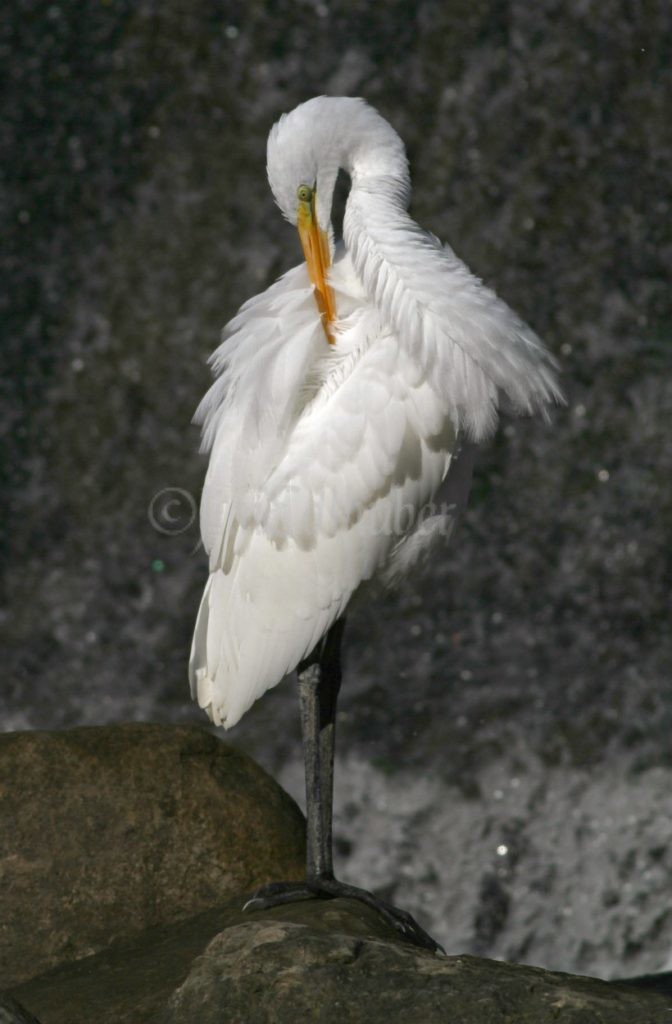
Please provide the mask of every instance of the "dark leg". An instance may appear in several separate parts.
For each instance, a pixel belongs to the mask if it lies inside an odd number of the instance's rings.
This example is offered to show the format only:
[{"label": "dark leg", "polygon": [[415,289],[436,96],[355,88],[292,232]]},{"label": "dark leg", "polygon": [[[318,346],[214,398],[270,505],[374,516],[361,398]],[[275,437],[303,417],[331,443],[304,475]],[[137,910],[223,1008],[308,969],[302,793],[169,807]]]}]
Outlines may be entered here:
[{"label": "dark leg", "polygon": [[340,649],[345,620],[341,619],[332,628],[310,658],[298,667],[298,676],[305,765],[307,828],[307,862],[305,883],[276,883],[263,887],[247,902],[245,909],[259,909],[313,897],[356,899],[372,907],[408,941],[427,949],[436,950],[442,949],[415,921],[412,916],[364,890],[339,881],[334,877],[332,851],[332,817],[336,706],[341,680]]},{"label": "dark leg", "polygon": [[341,683],[341,642],[346,620],[341,618],[325,636],[315,662],[311,660],[299,666],[298,675],[305,768],[307,818],[307,879],[333,878],[332,832],[333,781],[337,700]]},{"label": "dark leg", "polygon": [[260,909],[319,896],[308,883],[319,878],[333,878],[332,833],[333,777],[336,709],[341,680],[341,640],[345,625],[345,617],[336,622],[312,653],[297,669],[305,772],[307,832],[306,883],[272,883],[257,891],[243,909]]}]

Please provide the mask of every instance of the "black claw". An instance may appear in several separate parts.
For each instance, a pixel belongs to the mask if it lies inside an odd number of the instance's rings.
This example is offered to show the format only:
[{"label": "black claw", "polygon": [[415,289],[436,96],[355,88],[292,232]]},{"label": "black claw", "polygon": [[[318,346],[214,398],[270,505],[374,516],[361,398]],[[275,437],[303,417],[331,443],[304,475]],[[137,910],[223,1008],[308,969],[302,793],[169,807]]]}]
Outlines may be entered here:
[{"label": "black claw", "polygon": [[293,902],[297,902],[308,899],[315,898],[316,894],[309,890],[305,883],[293,882],[279,882],[269,884],[258,889],[243,906],[243,911],[263,910]]},{"label": "black claw", "polygon": [[329,879],[322,883],[330,895],[358,899],[375,910],[406,940],[422,948],[443,952],[442,948],[415,920],[408,912],[399,909],[379,898],[369,892],[333,879]]},{"label": "black claw", "polygon": [[253,896],[245,907],[251,909],[262,909],[312,897],[327,899],[337,898],[354,899],[364,903],[373,909],[406,941],[422,948],[443,953],[443,949],[415,920],[408,912],[397,908],[367,891],[340,881],[332,877],[311,878],[304,884],[278,883],[265,887]]},{"label": "black claw", "polygon": [[290,882],[271,883],[256,891],[243,907],[244,911],[261,910],[313,898],[331,899],[335,898],[354,899],[364,903],[376,911],[404,940],[417,946],[435,952],[445,953],[444,949],[423,929],[408,912],[397,908],[367,891],[339,881],[332,877],[310,878],[306,883]]}]

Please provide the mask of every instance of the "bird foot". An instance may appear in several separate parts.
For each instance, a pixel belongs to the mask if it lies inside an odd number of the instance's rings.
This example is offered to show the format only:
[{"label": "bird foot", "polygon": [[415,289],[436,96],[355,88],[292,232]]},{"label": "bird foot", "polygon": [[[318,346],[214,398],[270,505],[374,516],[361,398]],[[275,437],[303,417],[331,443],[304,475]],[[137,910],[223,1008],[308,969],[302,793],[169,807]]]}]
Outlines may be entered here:
[{"label": "bird foot", "polygon": [[269,884],[258,889],[242,908],[244,912],[255,910],[267,909],[293,902],[315,898],[317,894],[308,889],[307,883],[291,882],[280,882]]},{"label": "bird foot", "polygon": [[309,878],[305,883],[289,882],[272,883],[259,889],[243,907],[243,911],[265,909],[293,902],[314,898],[331,899],[336,898],[355,899],[374,909],[385,921],[395,929],[404,940],[419,947],[436,952],[445,953],[443,949],[415,920],[410,914],[375,896],[368,891],[348,884],[331,877]]}]

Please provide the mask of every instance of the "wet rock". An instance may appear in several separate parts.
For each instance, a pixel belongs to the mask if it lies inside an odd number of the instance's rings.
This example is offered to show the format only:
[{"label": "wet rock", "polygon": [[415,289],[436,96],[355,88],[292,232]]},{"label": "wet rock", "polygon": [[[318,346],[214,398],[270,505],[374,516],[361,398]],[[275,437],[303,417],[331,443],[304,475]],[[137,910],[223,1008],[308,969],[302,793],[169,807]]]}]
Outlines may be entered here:
[{"label": "wet rock", "polygon": [[5,987],[34,976],[56,964],[87,956],[149,927],[170,923],[213,907],[236,891],[252,889],[266,881],[302,877],[304,860],[304,821],[296,805],[252,760],[200,728],[131,724],[106,728],[85,728],[59,732],[5,734],[0,739],[0,878],[3,892],[0,928],[0,976]]}]

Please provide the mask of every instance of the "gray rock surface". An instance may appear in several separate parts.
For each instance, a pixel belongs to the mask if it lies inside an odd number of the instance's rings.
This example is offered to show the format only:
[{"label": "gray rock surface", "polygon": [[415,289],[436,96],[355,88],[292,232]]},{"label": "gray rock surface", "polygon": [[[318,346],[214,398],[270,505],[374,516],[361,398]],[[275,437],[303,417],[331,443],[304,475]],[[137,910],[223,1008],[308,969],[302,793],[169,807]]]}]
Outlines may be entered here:
[{"label": "gray rock surface", "polygon": [[327,935],[303,925],[281,921],[264,921],[228,929],[213,939],[170,1001],[164,1024],[220,1024],[221,1020],[262,1024],[292,1024],[296,1021],[387,1024],[391,1021],[417,1021],[428,1024],[558,1024],[668,1024],[672,1017],[671,998],[653,993],[644,994],[591,979],[555,974],[531,968],[468,957],[443,957],[398,944],[359,938],[340,933]]},{"label": "gray rock surface", "polygon": [[335,901],[331,903],[304,902],[269,911],[243,914],[242,907],[248,896],[241,893],[221,905],[195,917],[153,929],[87,958],[60,966],[17,987],[12,994],[39,1015],[43,1024],[88,1024],[91,1019],[101,1024],[155,1024],[173,992],[187,977],[194,961],[217,934],[231,927],[245,926],[260,920],[271,922],[279,920],[307,925],[321,933],[337,932],[360,938],[375,938],[396,942],[396,936],[372,911],[361,905]]},{"label": "gray rock surface", "polygon": [[0,737],[0,878],[3,898],[0,919],[0,977],[5,988],[38,974],[53,965],[83,957],[152,926],[169,923],[212,907],[231,894],[282,878],[302,878],[304,867],[304,822],[296,805],[251,759],[198,727],[133,724],[114,727],[78,729],[63,732],[6,734]]},{"label": "gray rock surface", "polygon": [[308,901],[268,911],[242,914],[243,895],[202,915],[151,931],[88,958],[55,969],[18,987],[13,993],[40,1018],[41,1024],[227,1024],[293,1024],[298,1020],[360,1024],[408,1020],[431,1024],[597,1024],[668,1024],[672,1017],[672,991],[664,989],[665,979],[645,979],[641,986],[609,983],[477,958],[434,956],[399,942],[389,928],[367,907],[348,901]]}]

